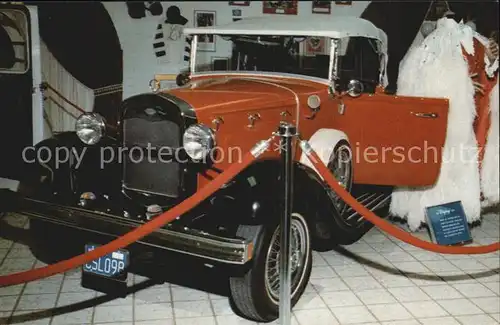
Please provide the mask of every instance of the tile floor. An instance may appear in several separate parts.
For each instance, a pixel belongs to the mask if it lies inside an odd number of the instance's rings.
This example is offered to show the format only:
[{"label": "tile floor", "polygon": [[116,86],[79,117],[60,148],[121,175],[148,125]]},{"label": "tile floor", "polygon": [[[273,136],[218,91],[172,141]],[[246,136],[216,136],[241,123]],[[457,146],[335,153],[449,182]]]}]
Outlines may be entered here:
[{"label": "tile floor", "polygon": [[[339,324],[390,325],[487,325],[500,324],[500,257],[499,252],[480,256],[442,255],[426,252],[393,239],[374,229],[359,242],[345,249],[324,253],[315,253],[311,284],[294,310],[292,324],[335,325]],[[232,312],[226,297],[172,284],[141,286],[147,279],[137,275],[129,277],[130,286],[139,288],[125,299],[112,299],[80,287],[78,270],[66,274],[54,276],[42,281],[12,287],[0,288],[0,324],[61,325],[77,324],[116,325],[240,325],[252,323],[238,317]],[[0,237],[0,274],[7,274],[44,265],[34,258],[26,246]],[[473,230],[475,244],[491,243],[499,239],[499,214],[487,214],[482,226]],[[7,215],[2,222],[21,229],[27,227],[27,220],[15,215]],[[418,233],[419,237],[429,240],[425,233]]]}]

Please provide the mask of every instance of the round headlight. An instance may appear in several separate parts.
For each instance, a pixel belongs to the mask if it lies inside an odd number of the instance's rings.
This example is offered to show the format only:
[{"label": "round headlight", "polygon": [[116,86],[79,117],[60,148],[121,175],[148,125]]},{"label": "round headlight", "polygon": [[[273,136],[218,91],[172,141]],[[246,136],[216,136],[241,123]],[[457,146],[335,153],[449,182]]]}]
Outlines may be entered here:
[{"label": "round headlight", "polygon": [[205,158],[215,146],[215,136],[212,130],[208,127],[204,125],[200,124],[196,124],[187,128],[183,136],[183,145],[184,149],[189,157],[194,160],[200,160]]},{"label": "round headlight", "polygon": [[76,119],[75,130],[77,135],[83,143],[91,145],[98,143],[105,134],[105,122],[104,118],[100,115],[96,113],[84,113]]}]

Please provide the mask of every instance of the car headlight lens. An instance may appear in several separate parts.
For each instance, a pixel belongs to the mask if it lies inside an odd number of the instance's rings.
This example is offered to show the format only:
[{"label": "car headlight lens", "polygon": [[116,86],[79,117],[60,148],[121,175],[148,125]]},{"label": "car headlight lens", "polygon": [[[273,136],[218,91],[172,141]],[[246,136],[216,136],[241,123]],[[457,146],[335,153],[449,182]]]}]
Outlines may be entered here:
[{"label": "car headlight lens", "polygon": [[189,126],[184,133],[183,138],[183,145],[184,149],[189,157],[194,160],[201,160],[205,158],[215,146],[215,136],[212,130],[208,127],[204,125],[200,124]]},{"label": "car headlight lens", "polygon": [[77,135],[83,143],[90,145],[97,144],[105,134],[105,119],[100,115],[96,113],[84,113],[76,119],[75,130]]}]

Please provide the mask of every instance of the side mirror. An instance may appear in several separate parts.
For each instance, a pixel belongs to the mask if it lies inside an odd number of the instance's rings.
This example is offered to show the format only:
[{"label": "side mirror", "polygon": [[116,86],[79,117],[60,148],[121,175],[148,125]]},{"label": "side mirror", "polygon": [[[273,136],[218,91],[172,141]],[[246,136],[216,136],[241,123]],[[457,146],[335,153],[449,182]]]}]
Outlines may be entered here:
[{"label": "side mirror", "polygon": [[358,97],[362,94],[364,90],[364,86],[363,85],[360,81],[356,80],[352,80],[348,83],[347,90],[347,94],[352,97]]},{"label": "side mirror", "polygon": [[308,119],[314,119],[317,113],[320,111],[321,101],[320,97],[317,95],[310,95],[307,100],[307,104],[312,113],[311,115],[305,117]]}]

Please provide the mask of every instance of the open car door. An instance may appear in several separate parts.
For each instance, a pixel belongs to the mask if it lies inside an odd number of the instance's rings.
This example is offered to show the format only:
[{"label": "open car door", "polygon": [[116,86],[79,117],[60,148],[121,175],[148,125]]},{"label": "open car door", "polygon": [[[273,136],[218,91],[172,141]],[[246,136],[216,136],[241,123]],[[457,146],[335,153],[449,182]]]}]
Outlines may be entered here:
[{"label": "open car door", "polygon": [[332,111],[334,127],[344,131],[348,135],[353,151],[354,182],[360,184],[372,184],[396,186],[424,186],[433,185],[439,176],[442,159],[442,151],[446,137],[449,104],[447,99],[409,97],[387,95],[376,88],[380,77],[380,64],[381,56],[379,47],[371,39],[360,37],[351,37],[342,40],[339,52],[340,87],[345,89],[349,80],[360,80],[364,90],[359,97],[343,96],[330,99],[334,107]]},{"label": "open car door", "polygon": [[354,182],[364,184],[394,185],[405,186],[426,186],[434,184],[439,175],[442,159],[442,150],[446,137],[448,110],[448,101],[444,99],[427,99],[412,97],[391,96],[380,93],[374,94],[363,94],[357,98],[346,96],[339,99],[334,99],[342,109],[334,110],[334,126],[343,131],[347,134],[353,150],[354,170]]}]

